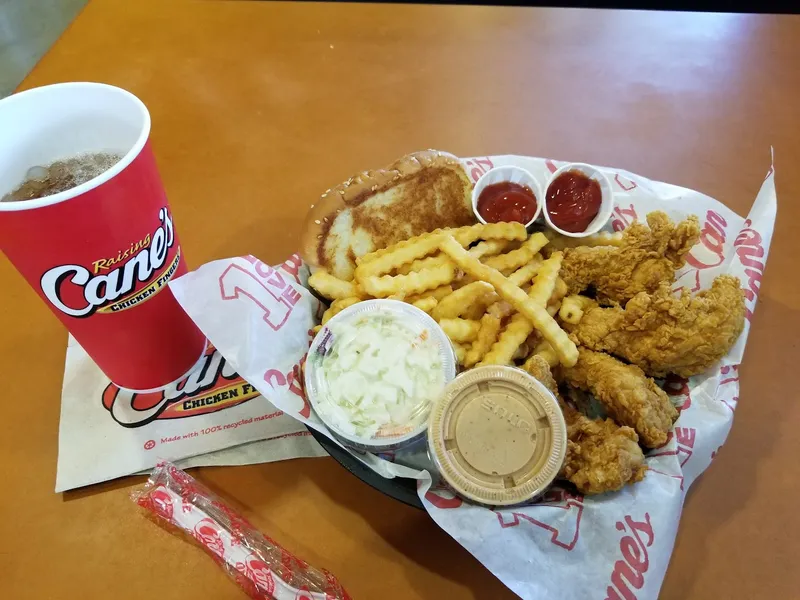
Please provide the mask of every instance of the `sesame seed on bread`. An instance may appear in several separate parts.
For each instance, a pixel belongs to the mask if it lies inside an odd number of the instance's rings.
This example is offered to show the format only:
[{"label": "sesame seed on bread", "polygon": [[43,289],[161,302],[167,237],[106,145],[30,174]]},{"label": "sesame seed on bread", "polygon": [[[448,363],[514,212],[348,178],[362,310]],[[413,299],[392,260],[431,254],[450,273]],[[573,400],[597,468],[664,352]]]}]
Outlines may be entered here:
[{"label": "sesame seed on bread", "polygon": [[413,236],[440,228],[468,225],[476,222],[471,203],[472,184],[457,157],[445,152],[429,150],[406,155],[386,168],[364,172],[325,192],[308,214],[304,226],[302,252],[304,260],[314,267],[326,269],[336,277],[347,280],[352,278],[356,258]]}]

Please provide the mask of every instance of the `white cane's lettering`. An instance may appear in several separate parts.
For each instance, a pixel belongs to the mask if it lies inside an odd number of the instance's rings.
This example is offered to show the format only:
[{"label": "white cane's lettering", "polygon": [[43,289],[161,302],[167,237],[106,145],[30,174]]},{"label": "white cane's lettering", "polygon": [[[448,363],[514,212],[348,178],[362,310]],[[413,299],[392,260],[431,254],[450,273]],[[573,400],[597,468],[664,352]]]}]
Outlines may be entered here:
[{"label": "white cane's lettering", "polygon": [[[647,548],[651,546],[654,540],[654,533],[650,521],[649,513],[644,513],[645,520],[640,522],[633,520],[631,516],[625,516],[624,522],[620,521],[616,523],[617,530],[629,533],[620,540],[619,546],[623,560],[616,561],[611,577],[611,585],[607,587],[606,600],[637,600],[636,594],[630,589],[640,590],[644,585],[644,575],[649,567],[649,560]],[[642,536],[646,534],[646,541]]]},{"label": "white cane's lettering", "polygon": [[90,274],[88,270],[78,265],[65,265],[51,269],[43,275],[41,282],[42,289],[48,299],[56,308],[69,315],[75,317],[80,317],[89,313],[92,309],[91,303],[82,308],[72,308],[66,305],[61,299],[61,288],[70,273],[73,273],[70,283],[80,286],[86,284],[90,278]]},{"label": "white cane's lettering", "polygon": [[97,310],[98,313],[106,313],[123,311],[142,303],[156,295],[169,281],[172,277],[180,264],[180,248],[178,248],[172,260],[171,264],[164,269],[148,286],[137,291],[109,305],[107,305]]},{"label": "white cane's lettering", "polygon": [[158,229],[153,236],[153,241],[150,254],[150,262],[151,270],[155,270],[163,264],[166,256],[166,243],[164,231],[162,229]]},{"label": "white cane's lettering", "polygon": [[162,222],[165,225],[167,234],[167,247],[171,247],[174,242],[174,233],[173,224],[170,216],[166,208],[162,208],[159,213],[159,217]]},{"label": "white cane's lettering", "polygon": [[122,294],[122,290],[119,286],[119,270],[115,270],[106,275],[100,275],[93,277],[86,286],[85,291],[85,297],[90,305],[96,306],[102,304],[107,300],[112,301],[116,299]]},{"label": "white cane's lettering", "polygon": [[153,270],[149,255],[152,250],[147,250],[137,254],[122,267],[123,271],[123,288],[129,291],[133,290],[136,284],[136,280],[143,282],[149,279]]},{"label": "white cane's lettering", "polygon": [[[153,233],[149,233],[141,240],[118,252],[117,256],[91,262],[95,275],[82,265],[60,265],[49,270],[42,276],[40,284],[45,297],[59,310],[72,317],[87,317],[97,312],[115,312],[134,305],[159,292],[178,268],[179,248],[174,261],[165,272],[159,274],[158,281],[153,285],[130,296],[139,283],[148,282],[165,263],[170,250],[175,241],[172,221],[166,207],[159,210],[160,226]],[[67,291],[70,287],[77,288],[78,293],[83,296],[83,302],[71,301],[72,307],[66,303],[65,297],[79,296],[74,291],[68,296]],[[123,297],[125,306],[114,306],[103,309]],[[100,269],[112,269],[102,274],[97,274]],[[119,264],[127,258],[127,262]]]}]

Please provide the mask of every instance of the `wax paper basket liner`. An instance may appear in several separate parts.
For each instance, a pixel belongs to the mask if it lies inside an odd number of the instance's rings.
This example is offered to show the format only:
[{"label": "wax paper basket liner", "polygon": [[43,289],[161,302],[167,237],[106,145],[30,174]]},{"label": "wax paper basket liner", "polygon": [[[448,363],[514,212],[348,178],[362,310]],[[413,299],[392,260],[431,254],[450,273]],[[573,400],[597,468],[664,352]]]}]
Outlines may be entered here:
[{"label": "wax paper basket liner", "polygon": [[157,465],[143,489],[132,492],[133,500],[157,519],[180,531],[202,547],[221,568],[252,598],[258,600],[350,600],[349,596],[335,577],[327,571],[320,571],[287,551],[274,541],[263,534],[210,490],[171,463],[163,461]]},{"label": "wax paper basket liner", "polygon": [[[616,205],[607,229],[619,231],[655,210],[664,210],[674,221],[698,214],[701,230],[700,242],[688,253],[686,265],[677,273],[673,290],[686,289],[694,293],[710,287],[715,276],[729,274],[739,277],[745,294],[746,316],[744,331],[728,355],[706,372],[688,379],[670,377],[660,383],[681,413],[665,446],[647,453],[648,472],[644,480],[615,493],[587,497],[557,485],[532,505],[494,510],[465,502],[436,481],[434,469],[425,451],[382,454],[350,453],[382,476],[416,478],[419,499],[432,518],[514,592],[527,599],[552,597],[630,599],[657,598],[669,561],[685,495],[692,482],[708,467],[729,433],[738,399],[738,373],[770,245],[777,208],[773,168],[769,171],[746,219],[712,198],[692,190],[650,180],[623,170],[600,167],[612,183]],[[310,344],[310,332],[324,309],[311,292],[300,285],[296,311],[284,319],[285,308],[278,299],[279,290],[272,282],[274,270],[250,256],[214,261],[170,283],[178,301],[241,375],[279,408],[326,435],[332,437],[313,412],[298,385],[293,395],[284,393],[289,381],[295,384],[304,360],[286,359]],[[518,165],[538,179],[543,182],[565,162],[522,156],[496,156],[462,159],[463,166],[473,182],[493,166]],[[226,279],[233,271],[248,292],[236,295],[219,291],[232,288]],[[280,331],[270,324],[278,314],[283,319]]]}]

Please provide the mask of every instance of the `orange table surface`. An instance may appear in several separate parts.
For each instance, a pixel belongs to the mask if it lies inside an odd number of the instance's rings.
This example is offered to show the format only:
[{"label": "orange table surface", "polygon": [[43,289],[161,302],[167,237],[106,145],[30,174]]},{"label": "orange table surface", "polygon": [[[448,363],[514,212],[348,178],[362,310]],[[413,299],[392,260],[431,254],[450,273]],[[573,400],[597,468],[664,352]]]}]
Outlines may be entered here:
[{"label": "orange table surface", "polygon": [[[363,169],[379,167],[408,152],[431,147],[462,155],[516,153],[609,165],[705,192],[745,215],[769,167],[771,145],[775,147],[779,218],[741,373],[740,401],[731,435],[711,467],[690,489],[661,599],[796,597],[800,581],[793,557],[800,553],[797,459],[800,454],[800,407],[795,380],[800,299],[796,273],[800,237],[790,231],[800,217],[800,128],[796,127],[800,106],[800,17],[510,8],[144,0],[93,0],[25,81],[22,88],[69,80],[95,80],[126,87],[144,100],[153,114],[153,145],[190,265],[249,252],[273,264],[297,249],[303,214],[323,190]],[[129,478],[64,494],[54,494],[59,410],[66,332],[3,257],[1,261],[0,357],[3,367],[2,491],[0,497],[0,598],[243,598],[243,594],[201,551],[143,519],[127,495],[143,478]],[[511,598],[515,596],[423,513],[383,497],[326,457],[246,467],[198,469],[194,474],[245,509],[256,525],[307,561],[335,572],[355,598]]]}]

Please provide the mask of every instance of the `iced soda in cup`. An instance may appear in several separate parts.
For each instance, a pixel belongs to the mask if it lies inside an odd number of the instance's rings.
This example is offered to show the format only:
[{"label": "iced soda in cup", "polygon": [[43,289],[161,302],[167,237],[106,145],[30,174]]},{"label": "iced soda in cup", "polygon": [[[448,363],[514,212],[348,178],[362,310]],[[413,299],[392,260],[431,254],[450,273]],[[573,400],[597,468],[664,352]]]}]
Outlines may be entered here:
[{"label": "iced soda in cup", "polygon": [[94,83],[65,83],[32,89],[0,101],[0,249],[111,380],[120,387],[136,391],[151,391],[179,380],[192,370],[204,353],[206,339],[176,302],[167,282],[186,272],[185,260],[149,141],[150,117],[145,105],[131,93],[112,86]]}]

